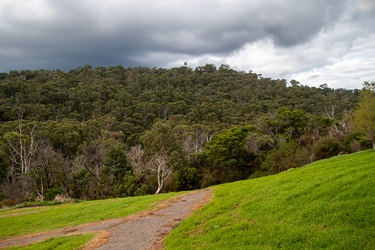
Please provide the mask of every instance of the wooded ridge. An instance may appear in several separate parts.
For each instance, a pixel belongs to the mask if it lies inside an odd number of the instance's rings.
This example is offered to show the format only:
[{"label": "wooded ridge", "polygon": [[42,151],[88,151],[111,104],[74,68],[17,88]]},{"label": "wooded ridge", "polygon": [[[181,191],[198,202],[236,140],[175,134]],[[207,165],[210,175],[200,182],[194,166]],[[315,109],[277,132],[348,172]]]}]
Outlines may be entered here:
[{"label": "wooded ridge", "polygon": [[352,152],[371,147],[371,138],[352,129],[352,111],[359,99],[361,90],[331,89],[325,84],[318,88],[306,86],[293,80],[289,83],[285,80],[265,78],[253,72],[236,71],[224,64],[218,68],[211,63],[196,68],[182,67],[169,69],[140,67],[126,68],[122,66],[98,67],[87,65],[65,72],[59,70],[15,71],[0,74],[0,198],[4,206],[38,198],[42,200],[53,200],[57,195],[79,199],[93,199],[130,196],[171,191],[195,189],[211,185],[270,174],[301,166],[307,163],[342,153]]}]

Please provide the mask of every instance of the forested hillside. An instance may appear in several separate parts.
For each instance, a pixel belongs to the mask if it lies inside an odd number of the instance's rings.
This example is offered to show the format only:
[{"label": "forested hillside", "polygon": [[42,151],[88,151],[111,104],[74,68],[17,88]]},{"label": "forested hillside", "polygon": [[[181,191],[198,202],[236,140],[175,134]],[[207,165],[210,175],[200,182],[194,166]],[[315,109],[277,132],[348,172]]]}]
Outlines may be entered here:
[{"label": "forested hillside", "polygon": [[353,132],[351,126],[351,112],[359,98],[359,90],[331,89],[325,84],[318,88],[305,86],[295,81],[275,80],[250,72],[238,72],[225,65],[218,67],[208,64],[196,68],[182,67],[169,69],[157,68],[92,67],[88,65],[65,72],[59,70],[15,71],[0,74],[0,182],[1,188],[0,197],[6,204],[37,198],[51,200],[58,194],[73,198],[88,199],[129,196],[168,191],[193,189],[215,184],[275,173],[320,159],[343,153],[356,151],[370,147],[371,143],[360,134]]}]

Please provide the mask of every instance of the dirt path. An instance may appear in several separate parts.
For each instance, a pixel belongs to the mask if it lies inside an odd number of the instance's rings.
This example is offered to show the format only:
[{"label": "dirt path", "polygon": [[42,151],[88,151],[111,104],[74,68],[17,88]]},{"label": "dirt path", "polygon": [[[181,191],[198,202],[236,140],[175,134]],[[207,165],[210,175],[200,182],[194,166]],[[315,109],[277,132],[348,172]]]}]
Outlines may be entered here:
[{"label": "dirt path", "polygon": [[0,249],[8,246],[25,245],[53,237],[58,237],[68,235],[81,234],[91,232],[96,233],[96,237],[83,248],[86,249],[110,250],[121,249],[123,250],[128,249],[134,250],[141,249],[163,249],[163,239],[180,221],[189,216],[192,212],[201,207],[209,202],[214,191],[210,189],[201,190],[182,196],[163,204],[156,209],[129,216],[125,218],[108,220],[94,223],[85,224],[74,227],[51,231],[38,234],[28,235],[21,237],[7,239],[0,241]]}]

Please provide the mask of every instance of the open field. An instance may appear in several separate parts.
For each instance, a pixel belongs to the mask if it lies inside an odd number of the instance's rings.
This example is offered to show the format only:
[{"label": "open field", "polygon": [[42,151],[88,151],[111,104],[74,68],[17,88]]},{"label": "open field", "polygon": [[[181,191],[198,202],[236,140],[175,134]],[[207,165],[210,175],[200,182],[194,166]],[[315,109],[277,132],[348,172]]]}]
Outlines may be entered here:
[{"label": "open field", "polygon": [[167,237],[166,244],[167,249],[321,249],[375,249],[375,150],[370,150],[350,155],[344,155],[317,162],[298,169],[294,169],[272,176],[226,184],[217,186],[213,201],[193,216],[183,222]]},{"label": "open field", "polygon": [[8,238],[0,241],[0,249],[14,249],[13,247],[17,247],[16,249],[55,249],[57,245],[61,249],[77,249],[77,246],[81,246],[90,240],[89,245],[85,245],[85,249],[116,249],[149,249],[149,247],[161,244],[164,237],[175,225],[188,216],[194,211],[210,201],[214,191],[210,189],[205,189],[189,193],[183,192],[178,193],[178,197],[174,197],[170,199],[163,200],[151,209],[144,210],[143,212],[116,219],[103,220],[98,222],[87,223],[72,227],[67,227],[57,230],[47,231],[35,234],[29,234],[25,236]]},{"label": "open field", "polygon": [[116,218],[121,218],[144,210],[153,208],[157,202],[180,195],[179,193],[170,193],[168,194],[154,195],[124,198],[101,200],[82,202],[80,203],[66,204],[48,207],[37,207],[17,209],[6,209],[0,210],[0,239],[8,237],[19,236],[67,227],[74,226],[86,223]]}]

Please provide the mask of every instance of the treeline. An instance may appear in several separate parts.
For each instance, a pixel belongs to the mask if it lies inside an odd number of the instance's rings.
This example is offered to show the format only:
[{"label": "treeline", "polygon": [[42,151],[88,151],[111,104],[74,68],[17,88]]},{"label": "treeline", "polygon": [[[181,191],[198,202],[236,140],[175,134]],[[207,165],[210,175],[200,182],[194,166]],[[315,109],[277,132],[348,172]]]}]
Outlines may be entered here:
[{"label": "treeline", "polygon": [[222,65],[218,68],[211,63],[196,68],[182,67],[169,69],[157,68],[92,67],[88,65],[65,72],[59,70],[15,71],[0,74],[0,199],[15,203],[37,198],[51,200],[58,194],[73,198],[90,199],[131,196],[170,191],[194,189],[220,183],[275,173],[313,161],[346,152],[352,152],[372,146],[370,142],[352,131],[350,112],[358,100],[359,90],[333,89],[323,84],[319,88],[304,86],[296,81],[275,80],[250,72],[235,71],[227,65]]}]

